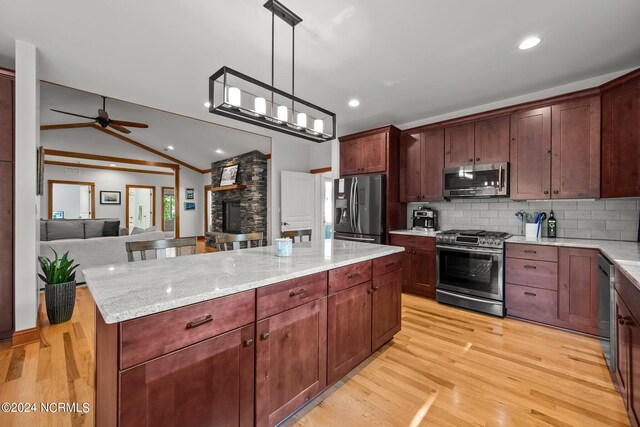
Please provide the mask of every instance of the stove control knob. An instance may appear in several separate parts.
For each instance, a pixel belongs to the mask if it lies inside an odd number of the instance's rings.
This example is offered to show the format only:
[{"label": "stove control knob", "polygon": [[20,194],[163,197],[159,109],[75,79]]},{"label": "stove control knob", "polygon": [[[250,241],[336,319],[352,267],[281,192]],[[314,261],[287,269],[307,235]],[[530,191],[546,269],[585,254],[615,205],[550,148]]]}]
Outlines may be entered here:
[{"label": "stove control knob", "polygon": [[500,245],[501,242],[499,240],[495,240],[494,243],[494,245]]},{"label": "stove control knob", "polygon": [[487,240],[485,239],[480,239],[479,242],[481,244],[486,244],[487,242]]}]

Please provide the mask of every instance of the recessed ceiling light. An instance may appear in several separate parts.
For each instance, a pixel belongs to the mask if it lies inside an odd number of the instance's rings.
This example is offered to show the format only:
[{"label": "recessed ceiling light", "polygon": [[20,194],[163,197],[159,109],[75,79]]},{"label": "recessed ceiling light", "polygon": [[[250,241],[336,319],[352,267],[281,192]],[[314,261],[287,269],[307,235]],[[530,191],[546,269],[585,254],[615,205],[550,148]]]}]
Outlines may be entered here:
[{"label": "recessed ceiling light", "polygon": [[349,99],[348,105],[351,107],[358,107],[360,105],[360,101],[357,99],[351,99],[350,101]]},{"label": "recessed ceiling light", "polygon": [[166,149],[170,150],[174,150],[174,147],[171,145],[170,145],[166,147],[168,148]]},{"label": "recessed ceiling light", "polygon": [[113,163],[108,166],[112,167],[116,167],[116,164],[113,164]]},{"label": "recessed ceiling light", "polygon": [[536,46],[540,43],[541,39],[537,37],[530,37],[525,39],[519,44],[519,49],[524,50],[526,50],[532,48]]},{"label": "recessed ceiling light", "polygon": [[207,108],[210,108],[211,107],[211,103],[208,101],[206,102],[204,102],[204,106]]},{"label": "recessed ceiling light", "polygon": [[215,152],[219,154],[221,154],[224,152],[220,149],[216,149]]}]

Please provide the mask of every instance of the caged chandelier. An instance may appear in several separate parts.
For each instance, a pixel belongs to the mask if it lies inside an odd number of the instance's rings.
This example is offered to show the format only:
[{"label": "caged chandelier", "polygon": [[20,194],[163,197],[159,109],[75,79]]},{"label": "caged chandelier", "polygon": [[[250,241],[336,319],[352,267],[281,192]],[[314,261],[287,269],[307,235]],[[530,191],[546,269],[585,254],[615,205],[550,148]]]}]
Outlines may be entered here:
[{"label": "caged chandelier", "polygon": [[[295,75],[294,71],[295,59],[295,26],[303,20],[277,0],[269,0],[264,5],[271,13],[271,86],[225,66],[213,74],[209,79],[209,112],[320,143],[336,138],[336,114],[296,97],[294,91]],[[276,16],[292,27],[292,81],[291,94],[274,87],[274,25]]]}]

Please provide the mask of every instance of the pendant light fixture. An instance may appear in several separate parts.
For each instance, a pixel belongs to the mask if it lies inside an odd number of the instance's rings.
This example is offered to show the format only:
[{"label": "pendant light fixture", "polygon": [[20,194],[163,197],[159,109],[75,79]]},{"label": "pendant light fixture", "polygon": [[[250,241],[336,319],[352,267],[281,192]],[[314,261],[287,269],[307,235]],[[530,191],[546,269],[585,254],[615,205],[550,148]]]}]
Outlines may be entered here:
[{"label": "pendant light fixture", "polygon": [[[302,22],[301,18],[276,0],[269,0],[263,6],[271,12],[272,39],[271,64],[271,81],[270,85],[224,66],[209,78],[209,112],[218,115],[238,120],[319,143],[334,139],[336,134],[336,114],[295,96],[295,26]],[[274,50],[275,46],[274,29],[276,16],[292,27],[292,71],[291,94],[274,86]]]}]

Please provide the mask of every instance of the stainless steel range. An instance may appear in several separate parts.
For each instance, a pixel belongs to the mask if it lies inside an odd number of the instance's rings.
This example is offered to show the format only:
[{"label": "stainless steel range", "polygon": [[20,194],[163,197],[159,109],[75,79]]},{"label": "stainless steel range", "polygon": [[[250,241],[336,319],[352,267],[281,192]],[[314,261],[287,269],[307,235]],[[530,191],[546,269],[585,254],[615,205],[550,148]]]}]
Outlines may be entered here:
[{"label": "stainless steel range", "polygon": [[436,263],[437,278],[436,293],[436,301],[497,316],[504,317],[504,241],[512,235],[501,232],[492,232],[481,230],[448,230],[440,233],[436,239],[437,258]]}]

